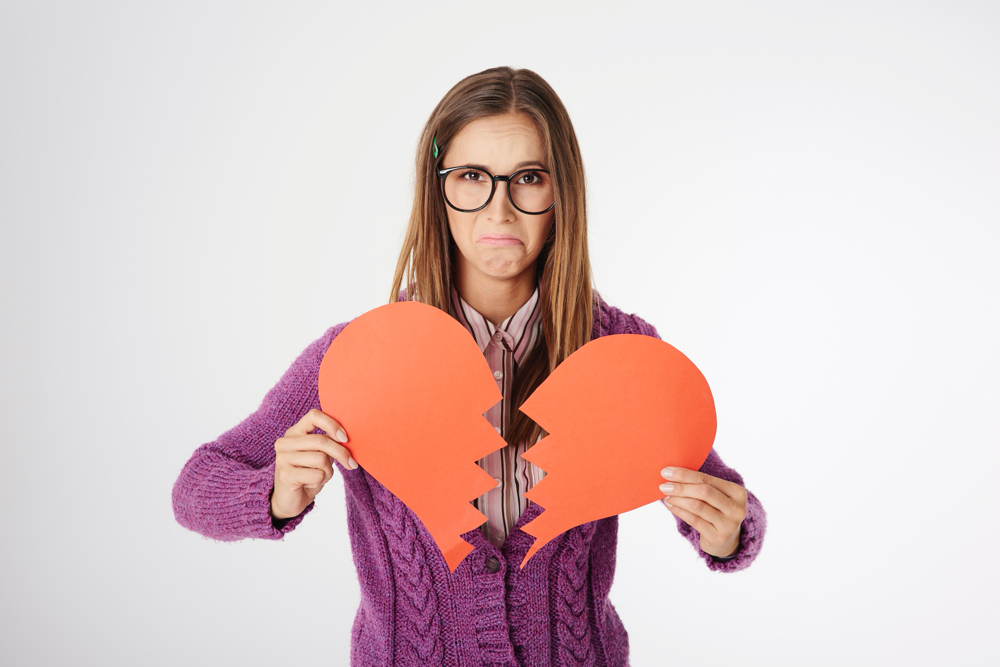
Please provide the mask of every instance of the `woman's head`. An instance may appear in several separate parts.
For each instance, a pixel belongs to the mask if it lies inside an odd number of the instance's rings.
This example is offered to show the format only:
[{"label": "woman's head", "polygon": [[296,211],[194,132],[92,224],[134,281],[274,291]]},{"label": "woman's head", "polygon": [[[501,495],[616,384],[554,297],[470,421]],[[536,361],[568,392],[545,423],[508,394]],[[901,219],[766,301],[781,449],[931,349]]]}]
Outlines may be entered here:
[{"label": "woman's head", "polygon": [[469,299],[463,288],[495,293],[497,283],[514,283],[515,294],[528,295],[535,289],[536,263],[542,249],[551,245],[554,213],[554,190],[544,144],[533,120],[521,112],[473,119],[449,140],[448,149],[441,157],[438,174],[441,178],[450,235],[454,244],[451,251],[455,281],[464,298]]},{"label": "woman's head", "polygon": [[[524,277],[524,271],[533,271],[539,283],[545,343],[527,369],[519,369],[516,385],[532,390],[555,366],[590,339],[593,307],[586,225],[586,202],[583,164],[572,123],[558,95],[540,76],[529,70],[498,67],[472,75],[457,83],[436,106],[421,133],[416,158],[416,176],[413,208],[394,278],[390,301],[395,301],[400,290],[407,287],[407,296],[452,313],[450,293],[459,263],[498,279]],[[520,162],[541,162],[551,179],[553,207],[542,215],[529,215],[512,206],[507,196],[507,183],[498,183],[491,203],[479,212],[461,213],[446,204],[439,169],[457,166],[469,159],[496,175],[510,175]],[[509,233],[531,243],[519,248],[476,247],[477,238],[488,233]],[[516,153],[523,154],[512,164],[498,164]],[[522,393],[515,385],[515,400]],[[496,232],[505,225],[510,231]]]},{"label": "woman's head", "polygon": [[[416,159],[416,188],[409,226],[400,256],[390,300],[395,300],[399,289],[409,285],[408,296],[450,312],[450,289],[455,279],[456,253],[466,257],[452,232],[452,221],[468,223],[470,214],[460,214],[446,204],[438,171],[443,166],[458,166],[468,156],[450,154],[461,147],[453,145],[459,135],[474,122],[481,126],[496,126],[501,117],[531,119],[541,143],[542,159],[552,180],[554,205],[550,212],[541,216],[526,215],[508,206],[510,212],[535,230],[552,220],[536,259],[539,279],[544,289],[557,287],[559,300],[578,303],[577,307],[559,308],[565,316],[555,327],[578,329],[571,321],[585,316],[587,327],[582,337],[589,338],[591,299],[589,256],[587,245],[585,180],[581,155],[569,115],[555,91],[539,76],[530,70],[498,67],[472,75],[457,83],[436,106],[425,126],[419,142]],[[488,209],[511,203],[506,197],[506,184],[500,183]],[[493,171],[495,175],[508,175],[511,171]]]}]

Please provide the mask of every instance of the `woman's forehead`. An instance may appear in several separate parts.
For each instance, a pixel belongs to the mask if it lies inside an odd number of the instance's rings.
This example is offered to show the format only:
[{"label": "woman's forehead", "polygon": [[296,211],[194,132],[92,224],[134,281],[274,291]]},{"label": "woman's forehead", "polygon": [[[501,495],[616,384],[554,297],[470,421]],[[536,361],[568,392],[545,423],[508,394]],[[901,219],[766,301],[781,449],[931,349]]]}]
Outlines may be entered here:
[{"label": "woman's forehead", "polygon": [[491,116],[471,121],[453,137],[448,148],[448,161],[453,166],[465,164],[475,164],[494,169],[503,170],[525,162],[533,162],[544,163],[545,151],[541,136],[533,120],[524,114],[508,114],[500,116]]}]

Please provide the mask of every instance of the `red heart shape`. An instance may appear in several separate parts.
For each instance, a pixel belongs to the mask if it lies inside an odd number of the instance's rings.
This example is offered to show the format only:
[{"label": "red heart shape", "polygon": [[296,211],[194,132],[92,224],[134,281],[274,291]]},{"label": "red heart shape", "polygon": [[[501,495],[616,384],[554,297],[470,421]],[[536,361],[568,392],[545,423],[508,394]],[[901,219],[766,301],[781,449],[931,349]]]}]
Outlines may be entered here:
[{"label": "red heart shape", "polygon": [[521,406],[521,410],[550,433],[521,456],[547,472],[524,496],[546,510],[521,529],[537,538],[521,562],[522,569],[533,554],[560,533],[578,525],[635,509],[665,496],[657,487],[664,481],[659,472],[668,465],[699,469],[712,449],[717,427],[714,400],[707,382],[695,365],[674,347],[656,338],[634,334],[619,334],[593,339],[563,361]]},{"label": "red heart shape", "polygon": [[[473,548],[459,536],[487,521],[469,502],[495,486],[495,482],[476,462],[506,444],[482,414],[502,398],[485,359],[466,329],[442,310],[415,302],[400,302],[376,308],[353,321],[332,341],[319,370],[319,394],[322,410],[344,424],[350,435],[349,448],[356,461],[416,514],[438,545],[452,573]],[[628,511],[663,497],[659,472],[666,464],[698,469],[710,452],[716,431],[715,407],[708,384],[693,363],[669,344],[648,336],[621,334],[594,339],[562,362],[520,408],[550,433],[522,455],[548,474],[524,496],[546,510],[522,528],[536,539],[520,565],[558,534],[580,524]]]},{"label": "red heart shape", "polygon": [[494,487],[495,481],[476,462],[507,444],[482,415],[502,397],[484,357],[466,329],[442,310],[415,302],[399,302],[376,308],[356,318],[336,336],[323,358],[318,375],[320,403],[323,411],[342,423],[350,436],[347,446],[358,464],[416,513],[438,545],[452,573],[474,547],[459,536],[481,525],[487,518],[468,502]]}]

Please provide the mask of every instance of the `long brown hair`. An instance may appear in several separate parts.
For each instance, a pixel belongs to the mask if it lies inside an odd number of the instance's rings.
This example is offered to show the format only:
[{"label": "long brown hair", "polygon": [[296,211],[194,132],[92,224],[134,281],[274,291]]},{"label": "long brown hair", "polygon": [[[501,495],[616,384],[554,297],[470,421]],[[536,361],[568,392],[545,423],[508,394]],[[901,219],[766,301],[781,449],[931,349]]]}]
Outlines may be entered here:
[{"label": "long brown hair", "polygon": [[[400,300],[405,278],[406,298],[438,307],[454,317],[451,294],[454,277],[454,254],[457,250],[448,227],[446,210],[436,169],[448,149],[449,142],[466,124],[479,118],[521,112],[534,120],[546,150],[547,164],[555,186],[554,225],[537,259],[543,336],[518,366],[513,388],[513,407],[519,407],[562,361],[590,340],[593,316],[593,296],[587,238],[585,183],[581,154],[569,115],[557,94],[540,76],[530,70],[497,67],[467,77],[454,86],[435,107],[420,136],[416,158],[415,195],[409,223],[396,268],[389,303]],[[513,445],[527,439],[529,448],[544,431],[519,410],[514,410],[505,440]],[[432,153],[435,141],[439,155]]]}]

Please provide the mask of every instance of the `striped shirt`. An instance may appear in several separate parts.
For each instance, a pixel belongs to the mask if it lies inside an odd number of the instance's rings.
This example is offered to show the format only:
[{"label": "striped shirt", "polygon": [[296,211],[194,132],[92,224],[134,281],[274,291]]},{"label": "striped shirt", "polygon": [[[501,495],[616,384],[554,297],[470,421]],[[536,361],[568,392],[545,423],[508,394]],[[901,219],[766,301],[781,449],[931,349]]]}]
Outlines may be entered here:
[{"label": "striped shirt", "polygon": [[[538,287],[524,305],[497,327],[466,303],[453,286],[452,293],[454,310],[459,320],[471,333],[487,361],[503,397],[500,401],[483,414],[500,435],[505,437],[511,422],[512,412],[517,409],[506,399],[512,391],[514,375],[518,364],[542,336]],[[496,480],[497,486],[472,502],[488,518],[481,528],[485,537],[499,548],[523,512],[528,502],[522,495],[541,479],[545,473],[535,465],[520,458],[520,454],[527,448],[527,441],[522,441],[514,447],[506,446],[488,455],[479,461],[479,465]]]}]

